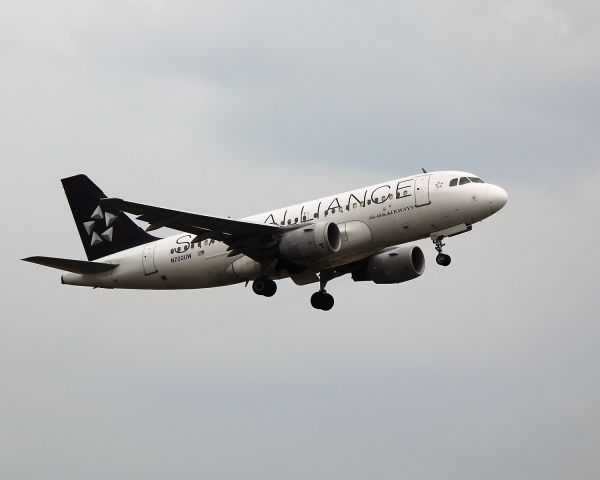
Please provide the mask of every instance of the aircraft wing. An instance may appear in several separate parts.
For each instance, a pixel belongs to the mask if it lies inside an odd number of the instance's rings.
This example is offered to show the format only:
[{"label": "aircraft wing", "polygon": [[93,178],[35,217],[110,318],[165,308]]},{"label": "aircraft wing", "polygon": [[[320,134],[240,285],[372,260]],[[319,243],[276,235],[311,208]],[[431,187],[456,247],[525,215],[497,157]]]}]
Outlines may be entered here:
[{"label": "aircraft wing", "polygon": [[100,204],[109,211],[121,211],[137,215],[137,219],[149,223],[145,231],[151,231],[162,227],[166,227],[197,235],[192,242],[198,242],[208,239],[220,240],[230,246],[230,256],[243,253],[255,259],[262,257],[258,240],[262,237],[269,237],[281,230],[279,226],[256,223],[211,216],[202,215],[147,205],[123,200],[116,198],[107,198],[100,200]]}]

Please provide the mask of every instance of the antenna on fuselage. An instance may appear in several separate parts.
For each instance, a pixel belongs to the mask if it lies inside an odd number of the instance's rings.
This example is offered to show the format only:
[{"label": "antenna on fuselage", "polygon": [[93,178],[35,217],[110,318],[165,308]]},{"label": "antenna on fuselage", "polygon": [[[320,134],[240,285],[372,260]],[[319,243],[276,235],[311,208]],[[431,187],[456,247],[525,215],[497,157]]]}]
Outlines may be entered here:
[{"label": "antenna on fuselage", "polygon": [[428,173],[423,167],[422,170],[423,173]]}]

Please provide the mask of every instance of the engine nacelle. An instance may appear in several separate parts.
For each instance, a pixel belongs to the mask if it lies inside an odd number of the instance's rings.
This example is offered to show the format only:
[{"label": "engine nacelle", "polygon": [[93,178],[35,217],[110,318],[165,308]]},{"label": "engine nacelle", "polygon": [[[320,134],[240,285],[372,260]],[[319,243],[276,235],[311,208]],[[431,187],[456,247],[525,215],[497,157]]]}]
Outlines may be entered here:
[{"label": "engine nacelle", "polygon": [[283,257],[289,260],[297,260],[297,261],[318,259],[336,253],[340,251],[342,242],[340,229],[335,222],[320,222],[319,223],[298,228],[283,235],[279,244],[279,251]]},{"label": "engine nacelle", "polygon": [[399,283],[414,279],[418,277],[424,272],[425,266],[425,259],[422,250],[416,246],[410,247],[396,247],[377,254],[369,258],[363,268],[352,273],[352,277],[354,281],[372,281],[377,284],[388,284]]}]

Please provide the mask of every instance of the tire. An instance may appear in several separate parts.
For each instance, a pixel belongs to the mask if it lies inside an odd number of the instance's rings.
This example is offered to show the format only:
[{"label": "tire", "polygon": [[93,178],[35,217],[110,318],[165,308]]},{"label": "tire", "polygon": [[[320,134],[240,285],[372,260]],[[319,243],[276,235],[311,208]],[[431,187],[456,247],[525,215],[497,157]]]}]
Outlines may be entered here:
[{"label": "tire", "polygon": [[322,309],[322,300],[323,294],[320,292],[315,292],[311,297],[310,301],[313,308],[318,309]]},{"label": "tire", "polygon": [[332,309],[334,305],[334,298],[329,294],[321,292],[315,292],[311,297],[311,304],[314,308],[319,310],[328,311]]},{"label": "tire", "polygon": [[277,289],[277,285],[273,280],[266,278],[261,278],[254,281],[252,285],[253,292],[258,295],[268,297],[272,297],[276,293]]},{"label": "tire", "polygon": [[334,305],[335,301],[333,296],[329,294],[324,294],[322,298],[322,304],[321,309],[324,311],[328,311],[332,309]]},{"label": "tire", "polygon": [[253,282],[252,287],[254,293],[261,296],[264,294],[265,286],[265,281],[262,279],[258,279]]},{"label": "tire", "polygon": [[272,280],[268,279],[264,281],[265,283],[265,289],[262,295],[266,297],[270,297],[274,296],[277,291],[277,284]]},{"label": "tire", "polygon": [[449,266],[451,262],[451,258],[449,255],[443,254],[438,254],[436,257],[436,261],[439,265],[444,266]]}]

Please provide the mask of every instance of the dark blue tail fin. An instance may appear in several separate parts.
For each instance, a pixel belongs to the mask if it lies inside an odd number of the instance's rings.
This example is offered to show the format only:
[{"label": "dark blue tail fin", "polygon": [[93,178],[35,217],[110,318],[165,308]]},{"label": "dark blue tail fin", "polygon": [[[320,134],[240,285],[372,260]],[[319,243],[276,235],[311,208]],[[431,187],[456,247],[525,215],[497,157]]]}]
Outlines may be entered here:
[{"label": "dark blue tail fin", "polygon": [[92,261],[123,250],[154,241],[158,239],[144,231],[122,212],[104,211],[99,204],[99,200],[107,196],[85,175],[82,174],[70,177],[61,180],[82,242],[88,259]]}]

